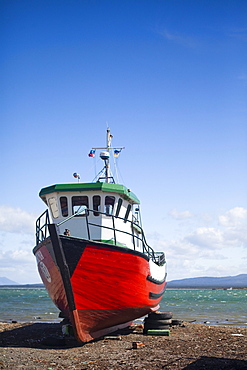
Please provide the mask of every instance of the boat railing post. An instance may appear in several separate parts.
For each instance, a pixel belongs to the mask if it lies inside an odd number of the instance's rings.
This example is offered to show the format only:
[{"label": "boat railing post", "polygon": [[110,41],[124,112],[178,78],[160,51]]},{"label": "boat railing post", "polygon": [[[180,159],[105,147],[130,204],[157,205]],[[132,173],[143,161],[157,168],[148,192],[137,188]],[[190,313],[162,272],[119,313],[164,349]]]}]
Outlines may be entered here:
[{"label": "boat railing post", "polygon": [[135,239],[134,231],[133,222],[131,222],[132,236],[134,250],[136,250]]},{"label": "boat railing post", "polygon": [[112,215],[112,222],[113,228],[114,240],[115,246],[116,244],[116,231],[115,226],[114,215]]},{"label": "boat railing post", "polygon": [[47,208],[46,212],[45,225],[45,239],[47,236],[48,229],[48,225],[50,222],[49,217],[49,213]]},{"label": "boat railing post", "polygon": [[90,239],[90,232],[88,219],[88,215],[89,211],[87,209],[85,213],[86,219],[86,224],[88,236],[89,241]]},{"label": "boat railing post", "polygon": [[148,250],[147,252],[145,245],[146,247],[145,240],[143,230],[142,231],[142,237],[141,239],[142,243],[143,253],[147,253],[148,255]]},{"label": "boat railing post", "polygon": [[38,218],[36,222],[36,245],[40,244],[39,243],[39,238],[40,224],[40,218]]}]

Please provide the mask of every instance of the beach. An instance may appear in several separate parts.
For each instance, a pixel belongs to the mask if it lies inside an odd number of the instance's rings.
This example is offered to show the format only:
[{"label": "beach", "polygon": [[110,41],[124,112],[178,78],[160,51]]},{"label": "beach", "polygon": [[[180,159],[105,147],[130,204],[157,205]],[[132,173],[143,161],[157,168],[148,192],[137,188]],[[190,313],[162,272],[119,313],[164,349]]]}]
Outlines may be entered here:
[{"label": "beach", "polygon": [[165,369],[247,369],[247,327],[219,326],[211,326],[186,322],[181,325],[172,327],[169,336],[155,336],[143,335],[143,326],[136,324],[128,328],[85,344],[79,343],[71,336],[62,336],[61,324],[55,323],[0,323],[0,369],[20,369],[33,370],[37,369],[56,370],[70,369],[83,370],[94,370],[140,369],[144,370]]}]

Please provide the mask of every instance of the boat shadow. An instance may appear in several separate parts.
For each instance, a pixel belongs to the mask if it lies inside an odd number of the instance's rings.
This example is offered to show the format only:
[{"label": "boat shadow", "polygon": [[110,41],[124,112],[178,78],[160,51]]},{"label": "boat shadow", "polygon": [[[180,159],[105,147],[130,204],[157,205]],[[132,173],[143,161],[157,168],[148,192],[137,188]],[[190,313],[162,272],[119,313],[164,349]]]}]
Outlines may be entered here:
[{"label": "boat shadow", "polygon": [[16,328],[8,329],[0,333],[0,347],[19,347],[47,349],[58,348],[63,348],[80,347],[84,345],[84,343],[78,343],[74,337],[67,337],[63,336],[62,332],[62,328],[61,324],[57,323],[30,323]]},{"label": "boat shadow", "polygon": [[[9,328],[4,331],[0,333],[0,347],[9,347],[49,349],[81,347],[88,343],[81,343],[76,340],[74,336],[64,336],[62,333],[62,325],[58,323],[28,323],[16,328]],[[126,328],[115,332],[108,335],[110,336],[127,335],[133,333],[133,330],[130,328]],[[102,340],[105,337],[101,337],[90,342],[90,343]]]},{"label": "boat shadow", "polygon": [[189,370],[196,369],[194,370],[202,369],[206,370],[219,369],[233,370],[242,369],[247,369],[247,361],[243,360],[235,359],[212,357],[202,356],[202,357],[182,368],[185,370]]}]

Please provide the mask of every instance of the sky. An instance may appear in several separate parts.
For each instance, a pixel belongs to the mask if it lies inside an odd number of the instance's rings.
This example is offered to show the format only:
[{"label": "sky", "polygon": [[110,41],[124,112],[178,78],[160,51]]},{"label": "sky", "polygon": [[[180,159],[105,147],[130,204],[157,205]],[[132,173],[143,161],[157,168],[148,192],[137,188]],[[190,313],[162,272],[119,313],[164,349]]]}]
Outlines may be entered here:
[{"label": "sky", "polygon": [[35,219],[46,209],[38,194],[41,188],[52,184],[75,182],[72,173],[79,172],[82,182],[91,182],[101,167],[100,161],[87,157],[90,148],[105,145],[107,127],[111,128],[113,146],[125,146],[117,161],[120,181],[133,191],[141,201],[142,221],[148,243],[156,250],[165,251],[168,268],[168,280],[205,276],[229,276],[247,272],[247,29],[247,1],[241,0],[0,0],[0,121],[1,125],[0,144],[1,148],[0,215],[0,275],[20,283],[36,283],[40,281],[32,251],[35,244]]}]

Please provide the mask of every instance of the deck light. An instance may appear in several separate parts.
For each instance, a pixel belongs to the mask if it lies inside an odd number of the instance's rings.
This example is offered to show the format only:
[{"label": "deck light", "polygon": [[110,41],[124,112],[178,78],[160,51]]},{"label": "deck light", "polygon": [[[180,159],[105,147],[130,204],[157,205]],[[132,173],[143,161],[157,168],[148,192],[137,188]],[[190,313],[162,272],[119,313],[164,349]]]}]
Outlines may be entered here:
[{"label": "deck light", "polygon": [[73,172],[73,177],[78,179],[78,183],[80,180],[80,175],[79,174],[75,172],[74,174]]}]

